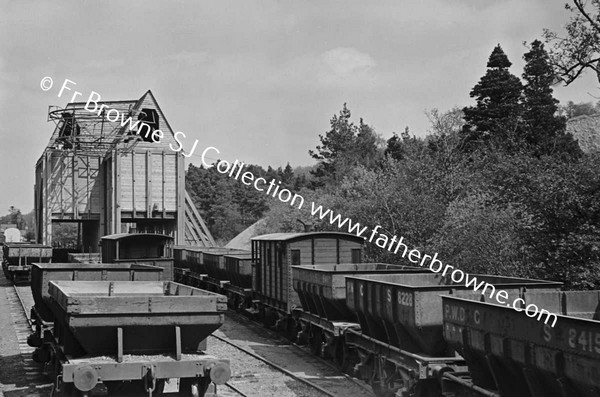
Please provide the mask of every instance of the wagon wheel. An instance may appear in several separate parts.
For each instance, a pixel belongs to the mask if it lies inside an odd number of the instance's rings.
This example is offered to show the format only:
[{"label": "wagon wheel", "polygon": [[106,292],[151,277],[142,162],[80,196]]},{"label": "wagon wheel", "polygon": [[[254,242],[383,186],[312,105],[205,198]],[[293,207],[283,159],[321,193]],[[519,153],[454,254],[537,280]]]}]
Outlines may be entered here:
[{"label": "wagon wheel", "polygon": [[298,328],[296,320],[292,317],[291,316],[287,319],[286,334],[286,338],[291,341],[294,342],[296,341],[296,337],[298,333]]},{"label": "wagon wheel", "polygon": [[348,374],[352,373],[354,366],[360,362],[359,358],[355,351],[349,348],[345,343],[343,338],[337,338],[335,353],[334,357],[334,361],[341,371]]},{"label": "wagon wheel", "polygon": [[263,322],[263,326],[268,329],[269,329],[275,324],[277,315],[271,310],[269,309],[265,309],[264,312]]},{"label": "wagon wheel", "polygon": [[210,384],[210,377],[205,377],[203,378],[181,378],[179,384],[179,397],[203,397],[205,394]]},{"label": "wagon wheel", "polygon": [[395,368],[391,366],[386,364],[384,360],[380,358],[374,360],[374,363],[372,377],[370,383],[373,390],[376,396],[381,397],[392,397],[395,395],[394,390],[394,385],[390,378],[395,373]]},{"label": "wagon wheel", "polygon": [[240,304],[240,297],[236,294],[231,294],[232,296],[232,303],[231,308],[235,311],[237,311]]},{"label": "wagon wheel", "polygon": [[56,391],[53,387],[51,394],[52,397],[76,397],[83,396],[80,391],[76,389],[74,385],[71,383],[62,383],[60,386],[60,391]]},{"label": "wagon wheel", "polygon": [[294,341],[298,344],[303,346],[308,344],[309,342],[309,327],[307,323],[305,322],[301,322],[299,326],[299,330],[295,336]]},{"label": "wagon wheel", "polygon": [[317,327],[313,327],[311,334],[310,342],[311,352],[313,354],[320,357],[321,356],[322,344],[322,338],[321,331]]},{"label": "wagon wheel", "polygon": [[436,380],[431,380],[427,381],[423,380],[418,382],[415,388],[415,397],[436,397],[441,395],[441,389],[439,384]]}]

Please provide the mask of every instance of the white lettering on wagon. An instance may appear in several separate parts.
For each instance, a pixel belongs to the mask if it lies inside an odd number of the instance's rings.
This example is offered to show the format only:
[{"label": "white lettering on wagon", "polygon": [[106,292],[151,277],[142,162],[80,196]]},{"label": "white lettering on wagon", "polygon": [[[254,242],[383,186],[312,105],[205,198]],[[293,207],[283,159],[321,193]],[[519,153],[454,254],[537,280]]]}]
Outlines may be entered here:
[{"label": "white lettering on wagon", "polygon": [[463,323],[465,322],[466,314],[465,309],[461,307],[449,305],[446,305],[444,311],[444,318],[450,320],[455,321],[459,321]]},{"label": "white lettering on wagon", "polygon": [[577,350],[593,352],[600,353],[600,332],[595,332],[583,330],[584,331],[579,331],[573,328],[570,328],[568,333],[569,337],[568,342],[570,347]]},{"label": "white lettering on wagon", "polygon": [[412,294],[407,292],[401,292],[399,291],[397,296],[397,300],[398,304],[405,306],[412,306],[413,301]]}]

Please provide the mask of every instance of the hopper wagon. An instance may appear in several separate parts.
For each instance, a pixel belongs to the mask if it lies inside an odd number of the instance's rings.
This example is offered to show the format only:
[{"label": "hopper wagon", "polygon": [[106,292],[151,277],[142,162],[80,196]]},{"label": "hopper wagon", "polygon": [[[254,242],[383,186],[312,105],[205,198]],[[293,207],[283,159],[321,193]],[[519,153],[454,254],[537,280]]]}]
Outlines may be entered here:
[{"label": "hopper wagon", "polygon": [[[360,361],[355,367],[355,373],[361,378],[369,381],[375,392],[381,395],[396,394],[402,396],[431,397],[440,395],[441,375],[445,372],[461,372],[466,370],[464,359],[456,355],[453,348],[445,342],[443,333],[442,296],[450,295],[474,300],[490,299],[489,290],[474,291],[463,282],[459,283],[437,273],[403,274],[352,276],[346,277],[346,296],[348,308],[356,312],[361,330],[348,329],[345,335],[346,345],[358,353]],[[478,281],[507,292],[509,301],[523,296],[526,291],[555,292],[560,290],[562,283],[520,278],[485,275],[473,275]]]},{"label": "hopper wagon", "polygon": [[50,305],[54,318],[52,355],[48,365],[56,382],[55,387],[61,396],[87,395],[103,383],[110,395],[134,396],[161,395],[166,379],[179,378],[179,396],[204,396],[211,383],[218,385],[226,383],[230,376],[229,362],[204,353],[207,337],[222,325],[227,304],[225,296],[169,281],[50,281],[48,290]]},{"label": "hopper wagon", "polygon": [[347,329],[361,329],[355,312],[349,308],[346,302],[346,286],[345,277],[375,274],[400,274],[426,273],[429,271],[416,267],[378,263],[362,263],[358,264],[331,264],[296,266],[292,266],[293,278],[293,286],[299,297],[302,306],[293,310],[293,316],[296,322],[296,328],[301,329],[296,338],[300,344],[308,343],[313,353],[326,358],[332,358],[345,371],[353,360],[349,357],[351,353],[345,349],[343,335]]},{"label": "hopper wagon", "polygon": [[2,267],[6,277],[16,283],[21,282],[28,282],[30,279],[31,266],[34,262],[47,263],[52,261],[52,247],[40,244],[30,243],[7,242],[1,247],[2,251]]},{"label": "hopper wagon", "polygon": [[[524,304],[521,312],[496,304],[474,301],[451,296],[443,296],[444,337],[463,356],[469,365],[470,374],[444,374],[443,381],[444,396],[455,397],[481,396],[564,397],[600,397],[600,291],[569,291],[553,292],[529,291],[524,294]],[[558,314],[554,320],[541,315],[532,305]]]}]

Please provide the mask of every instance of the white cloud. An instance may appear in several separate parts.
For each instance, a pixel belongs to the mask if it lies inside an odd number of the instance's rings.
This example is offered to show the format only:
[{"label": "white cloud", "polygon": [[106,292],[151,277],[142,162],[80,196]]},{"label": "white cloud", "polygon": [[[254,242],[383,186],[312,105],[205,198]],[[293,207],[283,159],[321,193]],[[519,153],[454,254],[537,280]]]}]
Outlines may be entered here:
[{"label": "white cloud", "polygon": [[372,72],[376,65],[375,60],[368,54],[359,51],[353,48],[340,47],[325,52],[321,55],[320,60],[322,64],[320,78],[323,83],[337,85],[352,85],[373,82],[375,78]]}]

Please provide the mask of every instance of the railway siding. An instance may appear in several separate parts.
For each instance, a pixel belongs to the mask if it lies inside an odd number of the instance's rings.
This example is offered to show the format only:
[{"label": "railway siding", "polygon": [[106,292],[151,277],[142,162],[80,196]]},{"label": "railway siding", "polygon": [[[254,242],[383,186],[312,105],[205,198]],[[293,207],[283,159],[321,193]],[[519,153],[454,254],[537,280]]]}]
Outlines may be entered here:
[{"label": "railway siding", "polygon": [[[19,396],[44,397],[49,396],[51,387],[42,375],[41,367],[31,359],[32,348],[27,345],[27,338],[30,333],[30,326],[14,286],[2,274],[0,276],[0,396]],[[23,293],[25,306],[33,300],[29,291],[29,297]],[[26,287],[15,287],[19,289]]]},{"label": "railway siding", "polygon": [[[314,384],[334,396],[372,397],[374,395],[366,387],[349,378],[326,362],[269,331],[253,323],[239,315],[227,312],[225,324],[213,335],[223,338],[240,347],[262,357],[272,363],[290,372],[295,376]],[[328,395],[302,383],[263,363],[249,365],[250,361],[256,363],[255,359],[212,336],[208,342],[208,354],[219,355],[229,358],[232,371],[231,383],[249,396],[263,396],[267,395],[288,396],[322,396]]]}]

